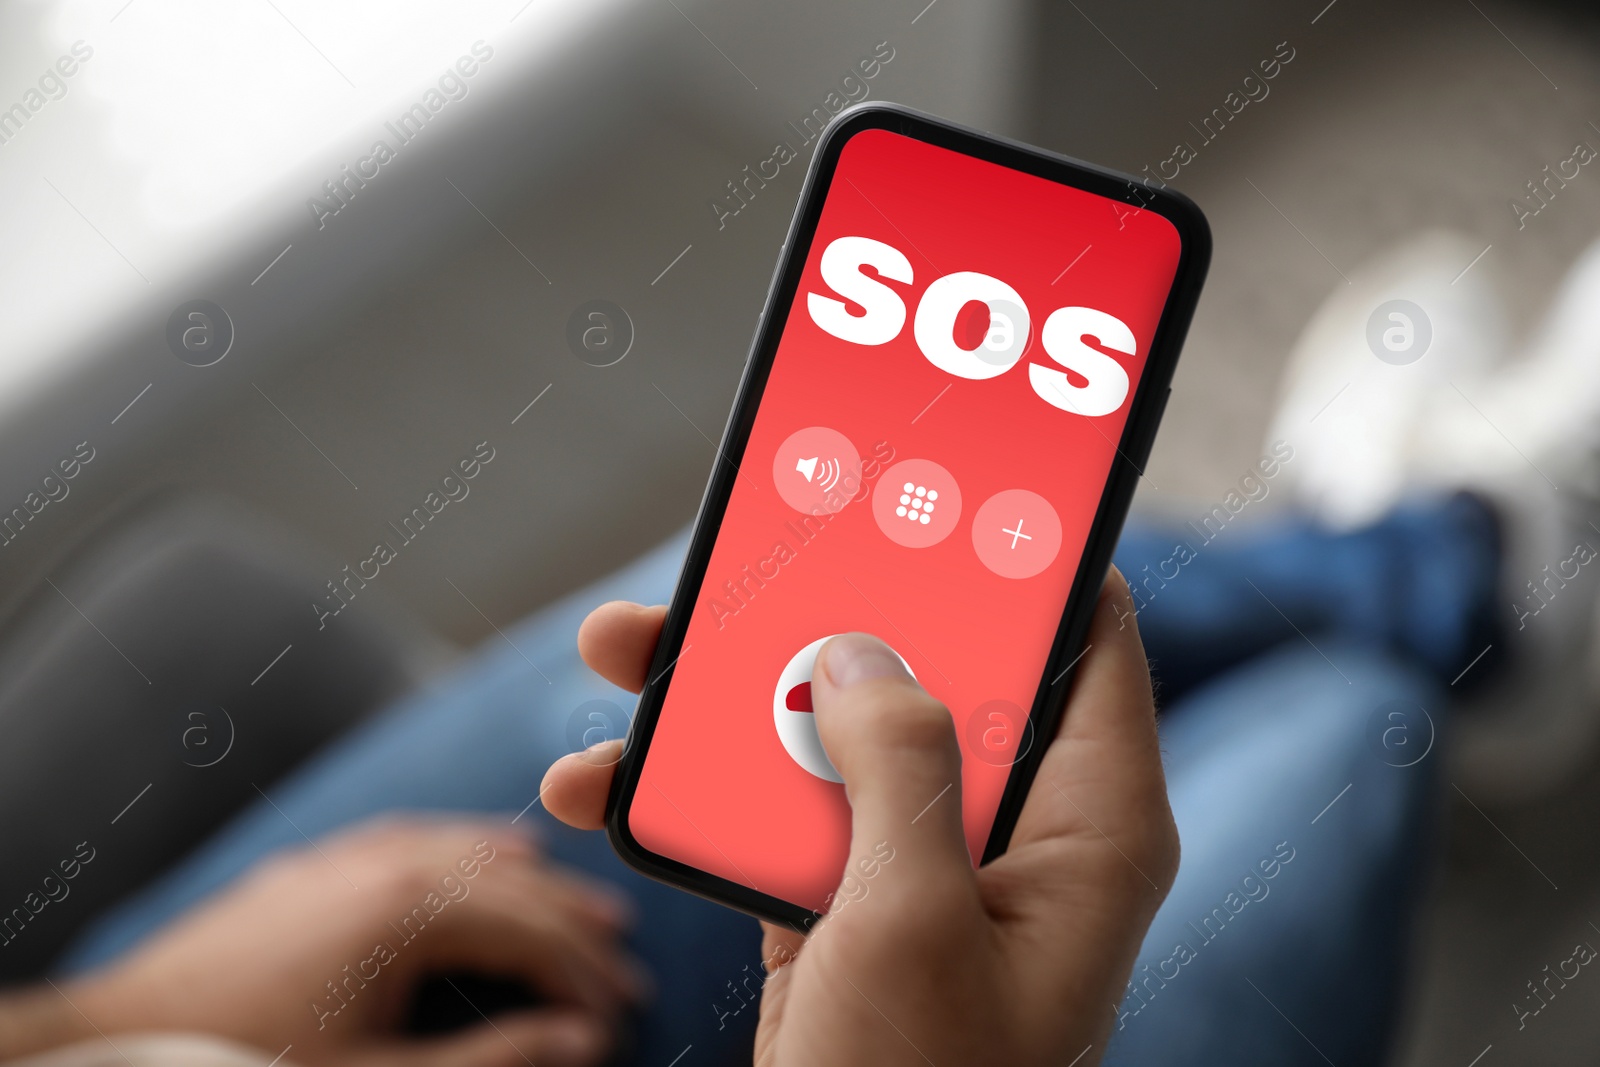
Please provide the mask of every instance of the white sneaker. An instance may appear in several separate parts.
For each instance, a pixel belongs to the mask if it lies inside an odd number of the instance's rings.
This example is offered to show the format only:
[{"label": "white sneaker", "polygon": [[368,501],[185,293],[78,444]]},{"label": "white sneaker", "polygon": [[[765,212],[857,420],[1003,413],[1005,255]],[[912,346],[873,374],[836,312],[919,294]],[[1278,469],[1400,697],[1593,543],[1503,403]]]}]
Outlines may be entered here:
[{"label": "white sneaker", "polygon": [[1415,457],[1424,409],[1437,392],[1456,380],[1476,381],[1505,349],[1503,317],[1483,263],[1462,275],[1482,246],[1461,236],[1435,230],[1411,239],[1351,274],[1350,283],[1335,290],[1309,321],[1289,358],[1268,441],[1284,440],[1294,448],[1294,459],[1285,466],[1285,481],[1301,507],[1326,525],[1342,530],[1367,525],[1392,508],[1414,481]]},{"label": "white sneaker", "polygon": [[1418,442],[1416,476],[1433,481],[1491,480],[1500,484],[1516,484],[1532,477],[1587,498],[1600,497],[1600,241],[1578,258],[1563,282],[1523,358],[1476,382],[1460,381],[1456,388],[1435,397],[1427,415],[1428,431]]}]

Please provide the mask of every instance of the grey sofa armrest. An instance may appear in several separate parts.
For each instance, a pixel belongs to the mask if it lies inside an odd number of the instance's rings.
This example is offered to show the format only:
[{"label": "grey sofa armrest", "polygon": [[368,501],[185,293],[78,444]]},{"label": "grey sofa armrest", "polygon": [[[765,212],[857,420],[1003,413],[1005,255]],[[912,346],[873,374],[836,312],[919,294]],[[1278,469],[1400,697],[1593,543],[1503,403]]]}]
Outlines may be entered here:
[{"label": "grey sofa armrest", "polygon": [[180,857],[222,821],[321,745],[411,686],[444,656],[441,643],[374,600],[320,631],[311,604],[339,567],[298,550],[256,517],[220,503],[164,498],[147,504],[90,534],[51,575],[39,575],[0,626],[0,938],[0,982],[37,975],[83,923]]}]

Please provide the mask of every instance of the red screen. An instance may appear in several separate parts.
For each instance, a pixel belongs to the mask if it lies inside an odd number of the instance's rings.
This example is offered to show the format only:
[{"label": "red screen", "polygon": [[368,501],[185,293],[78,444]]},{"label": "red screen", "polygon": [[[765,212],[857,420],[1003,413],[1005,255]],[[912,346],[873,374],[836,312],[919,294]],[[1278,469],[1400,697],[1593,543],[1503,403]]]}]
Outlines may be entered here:
[{"label": "red screen", "polygon": [[848,859],[850,820],[844,790],[815,737],[808,682],[816,646],[834,634],[865,630],[889,642],[924,686],[950,708],[963,749],[962,802],[970,852],[981,856],[1034,700],[1180,253],[1179,232],[1159,214],[887,131],[867,129],[844,145],[782,334],[629,812],[630,830],[644,849],[807,908],[822,910]]}]

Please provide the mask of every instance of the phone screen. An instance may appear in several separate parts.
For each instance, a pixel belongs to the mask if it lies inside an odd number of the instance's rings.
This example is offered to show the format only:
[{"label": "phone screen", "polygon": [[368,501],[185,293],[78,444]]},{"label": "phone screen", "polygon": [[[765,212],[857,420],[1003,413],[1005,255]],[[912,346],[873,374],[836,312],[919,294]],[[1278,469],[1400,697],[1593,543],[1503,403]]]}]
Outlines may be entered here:
[{"label": "phone screen", "polygon": [[782,314],[782,330],[626,819],[633,838],[651,852],[812,910],[823,910],[849,857],[850,817],[844,790],[817,737],[808,686],[817,650],[832,635],[865,630],[889,642],[921,684],[950,708],[964,754],[960,798],[970,853],[981,858],[1012,764],[1034,741],[1027,723],[1147,356],[1179,264],[1182,239],[1172,222],[1155,212],[883,129],[865,129],[844,142],[811,239],[797,290]]}]

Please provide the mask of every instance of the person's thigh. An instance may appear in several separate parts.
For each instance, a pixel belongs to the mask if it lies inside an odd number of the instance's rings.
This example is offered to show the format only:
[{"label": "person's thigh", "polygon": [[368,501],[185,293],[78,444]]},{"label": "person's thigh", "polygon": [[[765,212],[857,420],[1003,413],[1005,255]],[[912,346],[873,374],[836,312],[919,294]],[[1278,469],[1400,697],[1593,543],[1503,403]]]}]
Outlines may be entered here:
[{"label": "person's thigh", "polygon": [[340,741],[286,779],[268,786],[262,799],[155,884],[97,921],[59,963],[63,971],[79,971],[114,958],[278,849],[297,846],[348,824],[379,814],[408,811],[487,811],[535,831],[552,857],[622,885],[636,901],[639,918],[632,945],[659,978],[657,997],[638,1020],[638,1049],[666,1062],[692,1043],[708,1063],[747,1054],[756,1008],[734,1012],[744,1000],[729,993],[760,981],[759,930],[755,920],[636,875],[618,861],[602,834],[579,833],[554,822],[537,802],[540,779],[552,760],[583,745],[586,731],[624,725],[634,698],[601,681],[580,662],[575,643],[577,627],[593,605],[619,597],[660,604],[669,598],[685,548],[681,536],[595,586],[586,588],[490,642],[463,665]]},{"label": "person's thigh", "polygon": [[1114,1031],[1106,1064],[1212,1065],[1222,1063],[1267,1067],[1382,1062],[1394,1021],[1412,917],[1422,888],[1438,785],[1436,736],[1444,698],[1416,672],[1366,651],[1326,643],[1319,651],[1303,642],[1258,659],[1193,692],[1162,725],[1170,794],[1183,846],[1178,880],[1147,935]]}]

